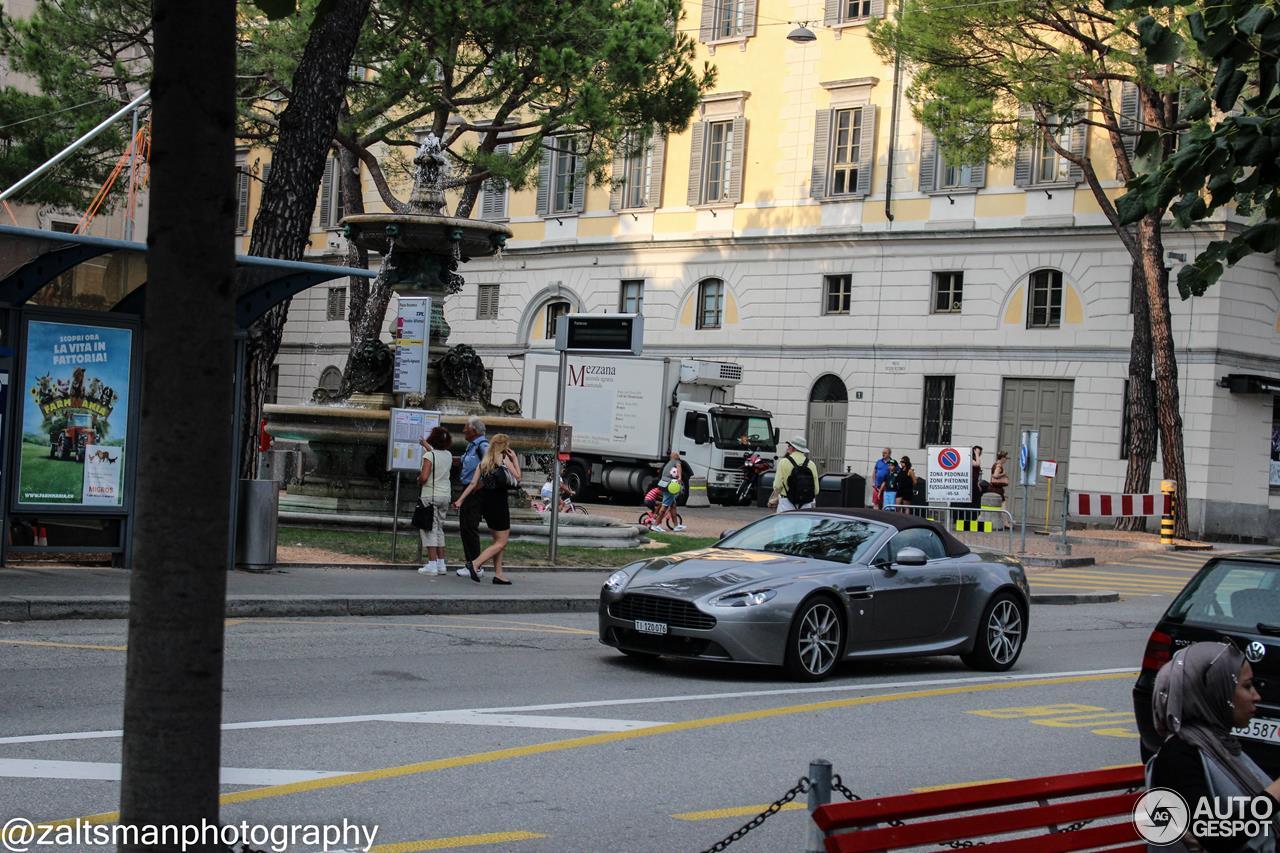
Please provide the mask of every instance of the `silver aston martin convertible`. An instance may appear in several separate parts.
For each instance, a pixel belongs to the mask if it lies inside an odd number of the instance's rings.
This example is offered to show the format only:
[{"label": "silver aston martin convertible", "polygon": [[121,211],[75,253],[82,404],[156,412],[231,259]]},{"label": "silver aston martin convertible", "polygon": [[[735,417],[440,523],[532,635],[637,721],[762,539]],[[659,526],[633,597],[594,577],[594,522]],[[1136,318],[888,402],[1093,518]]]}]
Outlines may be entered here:
[{"label": "silver aston martin convertible", "polygon": [[668,656],[784,666],[798,680],[822,680],[843,659],[901,656],[959,655],[972,668],[1006,671],[1018,660],[1027,636],[1030,597],[1025,572],[1017,559],[972,551],[935,523],[901,513],[872,510],[811,510],[771,515],[729,534],[710,548],[633,563],[610,575],[601,592],[598,633],[601,642],[636,657]]}]

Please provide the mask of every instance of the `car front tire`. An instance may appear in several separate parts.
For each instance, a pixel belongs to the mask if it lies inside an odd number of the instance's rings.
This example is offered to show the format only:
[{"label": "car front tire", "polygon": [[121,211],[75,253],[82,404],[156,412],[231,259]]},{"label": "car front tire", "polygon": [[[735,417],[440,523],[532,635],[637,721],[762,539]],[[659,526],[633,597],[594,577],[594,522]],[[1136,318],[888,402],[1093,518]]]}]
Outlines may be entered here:
[{"label": "car front tire", "polygon": [[837,603],[827,597],[818,597],[804,603],[793,620],[788,636],[784,667],[789,677],[799,681],[818,681],[828,677],[842,657],[844,644],[844,626]]},{"label": "car front tire", "polygon": [[987,671],[1007,671],[1014,666],[1024,647],[1028,622],[1026,607],[1016,595],[1004,591],[996,595],[988,602],[980,620],[973,650],[962,656],[963,663],[972,668]]}]

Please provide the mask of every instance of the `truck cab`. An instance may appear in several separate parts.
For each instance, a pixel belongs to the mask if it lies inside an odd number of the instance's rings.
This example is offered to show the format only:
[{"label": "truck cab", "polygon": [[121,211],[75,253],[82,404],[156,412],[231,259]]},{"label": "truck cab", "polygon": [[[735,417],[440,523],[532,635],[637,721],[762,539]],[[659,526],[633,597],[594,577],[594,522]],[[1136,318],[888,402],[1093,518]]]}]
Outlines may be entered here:
[{"label": "truck cab", "polygon": [[672,445],[684,458],[693,476],[706,476],[708,497],[714,503],[731,503],[743,478],[744,459],[754,451],[771,460],[776,459],[778,435],[771,422],[771,412],[751,406],[735,404],[713,404],[687,401],[678,403]]}]

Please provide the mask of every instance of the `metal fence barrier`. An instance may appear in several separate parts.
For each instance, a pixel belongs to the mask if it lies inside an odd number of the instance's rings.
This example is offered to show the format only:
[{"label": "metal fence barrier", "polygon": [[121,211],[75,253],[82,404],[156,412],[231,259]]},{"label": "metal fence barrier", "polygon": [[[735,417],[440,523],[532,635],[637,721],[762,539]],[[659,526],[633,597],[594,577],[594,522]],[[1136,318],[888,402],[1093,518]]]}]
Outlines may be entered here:
[{"label": "metal fence barrier", "polygon": [[931,521],[954,533],[996,534],[1002,532],[1006,534],[1005,552],[1011,555],[1015,554],[1014,547],[1014,520],[1010,512],[1002,508],[988,507],[959,507],[895,504],[884,508],[888,510],[908,514]]}]

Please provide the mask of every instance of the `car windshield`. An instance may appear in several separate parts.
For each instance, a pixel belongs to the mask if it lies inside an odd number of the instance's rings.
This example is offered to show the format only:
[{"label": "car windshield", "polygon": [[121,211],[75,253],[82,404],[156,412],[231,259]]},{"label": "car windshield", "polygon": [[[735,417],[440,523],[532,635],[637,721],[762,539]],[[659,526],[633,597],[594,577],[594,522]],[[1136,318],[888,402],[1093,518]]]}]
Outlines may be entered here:
[{"label": "car windshield", "polygon": [[1259,623],[1273,624],[1280,623],[1280,566],[1227,560],[1218,563],[1194,579],[1172,604],[1167,618],[1257,633]]},{"label": "car windshield", "polygon": [[883,528],[860,519],[828,517],[795,513],[784,513],[768,517],[732,534],[720,542],[716,547],[731,548],[782,554],[846,564],[865,561],[871,546]]},{"label": "car windshield", "polygon": [[770,420],[767,416],[716,412],[713,415],[716,444],[721,447],[748,446],[754,449],[775,450]]}]

